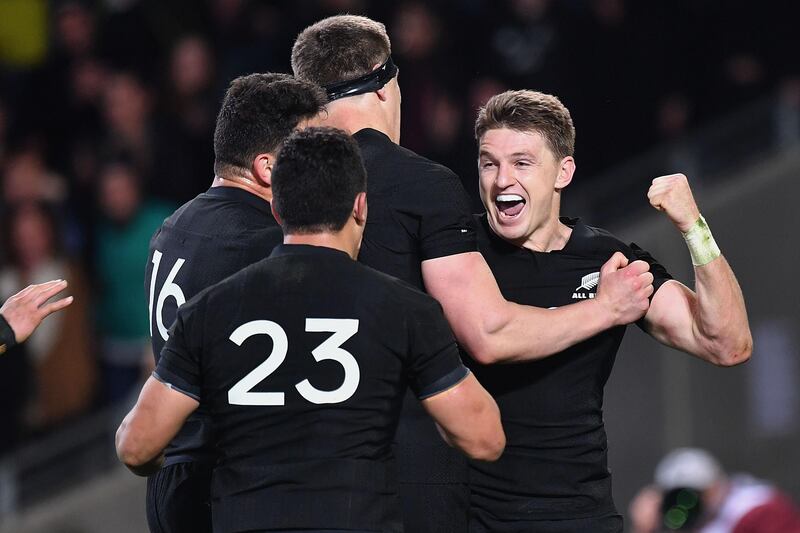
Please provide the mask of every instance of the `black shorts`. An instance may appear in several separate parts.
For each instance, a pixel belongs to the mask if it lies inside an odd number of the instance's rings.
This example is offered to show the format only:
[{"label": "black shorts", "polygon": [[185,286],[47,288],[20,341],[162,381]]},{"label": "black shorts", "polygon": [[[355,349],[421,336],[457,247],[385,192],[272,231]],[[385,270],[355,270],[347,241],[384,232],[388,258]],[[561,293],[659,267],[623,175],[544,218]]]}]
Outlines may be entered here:
[{"label": "black shorts", "polygon": [[399,491],[402,508],[402,516],[405,533],[464,533],[468,532],[469,516],[469,486],[462,483],[436,484],[399,483]]},{"label": "black shorts", "polygon": [[473,509],[468,533],[623,533],[623,520],[621,515],[615,514],[599,517],[576,519],[529,521],[515,521],[503,522],[487,516],[478,510]]},{"label": "black shorts", "polygon": [[146,509],[148,525],[151,533],[212,533],[210,499],[210,485],[213,466],[197,462],[184,462],[163,467],[156,473],[148,477],[147,482]]}]

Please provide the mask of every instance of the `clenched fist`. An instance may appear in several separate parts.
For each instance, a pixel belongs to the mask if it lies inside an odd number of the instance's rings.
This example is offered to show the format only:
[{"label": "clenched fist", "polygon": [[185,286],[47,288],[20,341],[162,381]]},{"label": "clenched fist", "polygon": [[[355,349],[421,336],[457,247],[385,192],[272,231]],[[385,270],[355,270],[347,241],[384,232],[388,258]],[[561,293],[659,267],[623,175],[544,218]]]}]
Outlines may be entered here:
[{"label": "clenched fist", "polygon": [[686,176],[682,174],[673,174],[655,178],[648,192],[648,199],[653,207],[664,212],[682,233],[686,233],[700,217],[700,213],[688,183]]},{"label": "clenched fist", "polygon": [[615,325],[622,325],[632,323],[644,316],[649,308],[649,297],[654,292],[653,284],[654,276],[649,271],[650,265],[644,261],[638,260],[629,263],[627,258],[620,252],[615,252],[612,256],[602,267],[600,271],[600,279],[595,300],[605,306]]}]

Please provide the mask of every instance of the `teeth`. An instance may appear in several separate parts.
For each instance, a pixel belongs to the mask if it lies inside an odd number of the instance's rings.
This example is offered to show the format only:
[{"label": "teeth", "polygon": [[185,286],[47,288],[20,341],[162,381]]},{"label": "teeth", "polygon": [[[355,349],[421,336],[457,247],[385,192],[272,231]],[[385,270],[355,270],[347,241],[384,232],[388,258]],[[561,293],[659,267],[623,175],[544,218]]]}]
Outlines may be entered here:
[{"label": "teeth", "polygon": [[496,201],[501,202],[510,202],[523,201],[523,199],[520,195],[514,194],[501,194],[496,197]]}]

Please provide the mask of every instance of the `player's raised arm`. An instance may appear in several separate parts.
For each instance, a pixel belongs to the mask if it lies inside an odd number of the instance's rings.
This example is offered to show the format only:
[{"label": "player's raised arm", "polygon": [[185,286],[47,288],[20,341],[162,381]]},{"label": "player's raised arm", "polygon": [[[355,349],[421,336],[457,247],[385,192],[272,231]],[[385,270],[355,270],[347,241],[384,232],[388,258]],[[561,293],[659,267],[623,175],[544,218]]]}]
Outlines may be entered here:
[{"label": "player's raised arm", "polygon": [[602,268],[600,282],[596,298],[555,309],[546,309],[521,305],[506,301],[502,295],[489,267],[481,254],[473,252],[427,260],[422,263],[422,272],[426,288],[441,304],[457,339],[473,358],[482,363],[515,362],[542,358],[559,352],[613,326],[631,323],[642,317],[648,308],[648,298],[652,292],[652,275],[648,272],[649,267],[644,261],[636,261],[630,264],[621,253],[615,254]]},{"label": "player's raised arm", "polygon": [[473,459],[491,461],[498,459],[504,450],[506,439],[500,420],[500,414],[497,404],[471,373],[456,385],[442,392],[422,400],[422,405],[438,425],[448,443],[456,447]]},{"label": "player's raised arm", "polygon": [[136,404],[123,420],[116,434],[116,448],[119,459],[133,472],[138,475],[147,476],[159,469],[163,461],[163,450],[179,431],[187,417],[199,406],[199,402],[185,394],[174,389],[151,376],[144,385]]},{"label": "player's raised arm", "polygon": [[693,261],[695,277],[695,291],[676,281],[668,281],[657,292],[645,317],[645,329],[662,343],[697,356],[717,365],[728,366],[739,364],[749,359],[752,351],[752,342],[743,295],[731,267],[719,250],[704,219],[700,214],[686,177],[682,173],[655,178],[647,195],[652,206],[667,215],[686,240]]}]

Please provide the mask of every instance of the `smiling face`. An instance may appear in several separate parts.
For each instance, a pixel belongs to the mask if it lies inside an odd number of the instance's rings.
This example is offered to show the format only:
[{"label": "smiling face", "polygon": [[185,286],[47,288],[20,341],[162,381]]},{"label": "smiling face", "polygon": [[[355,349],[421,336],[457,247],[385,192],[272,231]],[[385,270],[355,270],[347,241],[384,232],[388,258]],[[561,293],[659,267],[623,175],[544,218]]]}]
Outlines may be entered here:
[{"label": "smiling face", "polygon": [[[570,182],[575,168],[573,158],[568,156],[560,160],[556,158],[544,137],[538,131],[526,132],[505,128],[487,130],[479,140],[479,162],[480,195],[487,212],[489,222],[494,232],[506,240],[518,245],[536,248],[534,241],[538,234],[552,232],[558,224],[560,190]],[[551,235],[542,235],[539,240],[548,242]]]}]

